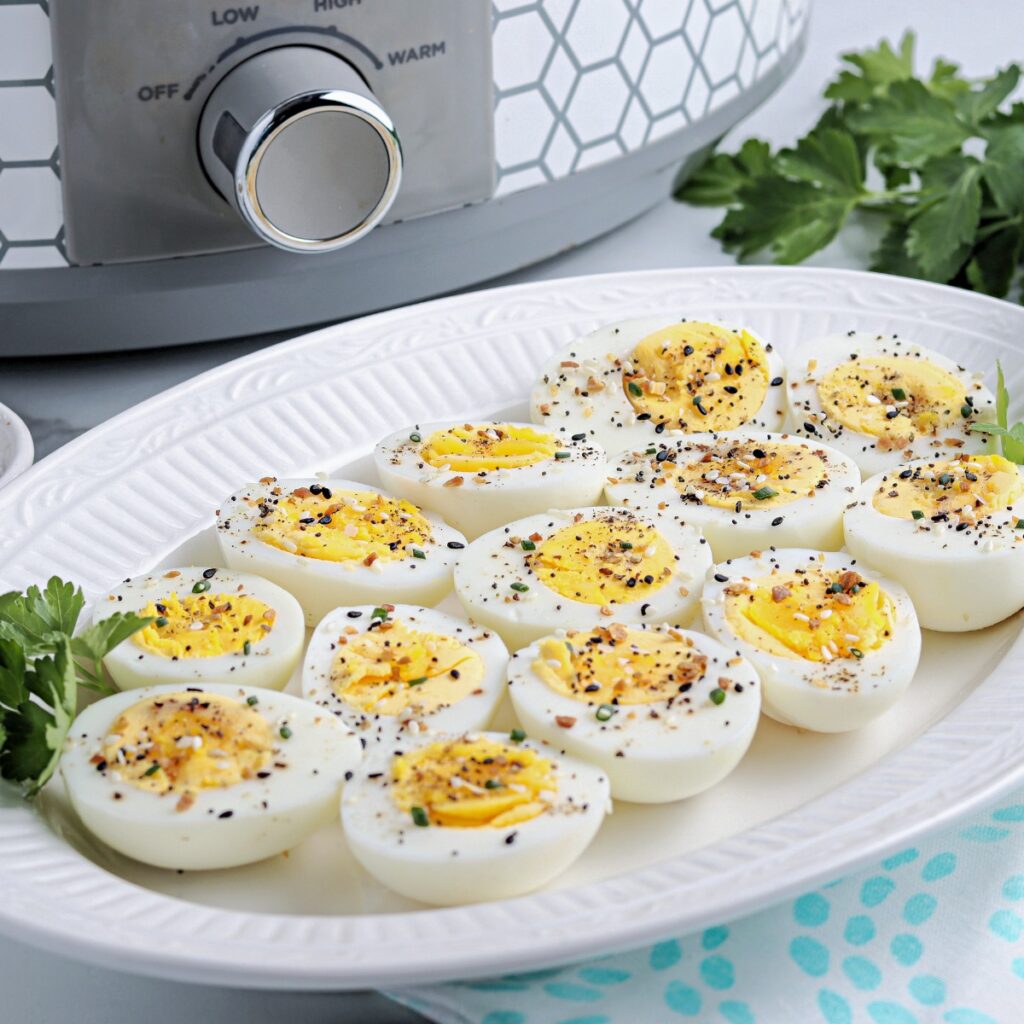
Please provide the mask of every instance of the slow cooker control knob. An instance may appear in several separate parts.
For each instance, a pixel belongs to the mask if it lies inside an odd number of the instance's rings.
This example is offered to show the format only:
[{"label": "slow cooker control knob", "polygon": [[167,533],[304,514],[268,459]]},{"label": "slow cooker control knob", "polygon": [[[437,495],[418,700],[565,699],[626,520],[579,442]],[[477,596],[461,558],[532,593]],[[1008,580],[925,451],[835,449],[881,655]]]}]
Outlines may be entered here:
[{"label": "slow cooker control knob", "polygon": [[348,245],[365,235],[383,218],[398,192],[402,169],[402,151],[393,123],[358,72],[339,56],[313,46],[289,45],[259,53],[234,68],[215,86],[202,112],[198,135],[200,157],[208,177],[259,238],[282,249],[299,252],[326,252]]}]

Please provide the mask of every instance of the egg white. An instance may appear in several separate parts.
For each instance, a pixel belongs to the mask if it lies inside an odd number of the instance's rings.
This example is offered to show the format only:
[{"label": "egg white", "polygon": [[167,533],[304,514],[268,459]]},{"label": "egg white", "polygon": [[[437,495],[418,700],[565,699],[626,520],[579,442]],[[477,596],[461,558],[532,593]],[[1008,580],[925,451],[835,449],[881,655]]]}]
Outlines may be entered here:
[{"label": "egg white", "polygon": [[[789,422],[795,433],[827,444],[854,459],[865,478],[911,460],[964,453],[981,453],[995,450],[989,435],[969,430],[970,423],[994,420],[995,399],[982,382],[983,374],[971,372],[940,353],[899,336],[850,331],[813,340],[802,345],[791,360],[787,396]],[[975,415],[937,431],[935,435],[918,436],[899,450],[885,450],[874,436],[853,431],[831,417],[822,405],[817,384],[828,372],[855,356],[859,359],[881,356],[916,356],[949,372],[959,379],[973,402]]]},{"label": "egg white", "polygon": [[[488,827],[462,828],[440,826],[418,827],[390,796],[392,751],[382,745],[369,751],[360,769],[345,789],[341,803],[342,822],[351,851],[368,873],[388,888],[414,900],[434,905],[453,905],[514,897],[535,890],[565,871],[582,854],[596,834],[610,805],[608,780],[599,769],[525,741],[522,746],[532,747],[555,765],[557,788],[552,809],[537,817],[505,828]],[[402,743],[403,753],[448,737],[437,734],[426,734]],[[484,737],[508,743],[508,734],[483,733]]]},{"label": "egg white", "polygon": [[[451,589],[453,567],[465,545],[465,538],[434,513],[423,512],[431,527],[431,537],[421,546],[426,557],[376,561],[371,565],[333,562],[290,553],[266,543],[253,534],[253,527],[259,520],[258,502],[275,500],[271,490],[278,486],[285,495],[312,482],[307,479],[266,479],[270,482],[251,483],[238,489],[221,504],[216,530],[225,561],[231,568],[259,573],[292,593],[303,606],[307,626],[314,626],[330,611],[339,605],[396,602],[433,606]],[[311,481],[332,490],[386,493],[379,488],[342,478]]]},{"label": "egg white", "polygon": [[459,701],[442,706],[433,711],[411,710],[399,716],[370,713],[343,700],[332,684],[332,667],[338,652],[338,637],[350,638],[375,627],[374,606],[336,608],[322,620],[310,640],[302,673],[302,695],[336,715],[362,737],[372,742],[390,742],[400,735],[415,735],[426,729],[451,733],[482,730],[488,725],[504,693],[508,652],[498,634],[468,621],[438,610],[406,605],[389,606],[388,617],[418,631],[451,637],[477,653],[483,661],[484,675],[477,692],[472,692]]},{"label": "egg white", "polygon": [[[544,365],[531,392],[531,418],[533,422],[564,437],[583,431],[603,446],[610,457],[622,451],[673,437],[699,438],[702,432],[687,432],[677,429],[657,430],[655,421],[639,419],[624,390],[622,365],[615,367],[616,360],[628,365],[634,349],[641,340],[675,322],[663,316],[628,320],[607,325],[573,342]],[[758,412],[740,429],[774,431],[782,429],[785,412],[784,385],[769,386]],[[781,359],[773,347],[747,328],[748,333],[759,339],[766,352],[769,381],[782,380],[785,371]],[[601,391],[588,390],[587,383],[593,376],[605,385]]]},{"label": "egg white", "polygon": [[174,594],[183,599],[192,596],[195,585],[209,583],[208,594],[246,594],[262,602],[276,613],[272,628],[263,639],[253,645],[248,656],[242,651],[225,655],[174,659],[142,648],[130,638],[113,649],[104,659],[104,665],[119,690],[166,684],[186,686],[196,683],[260,687],[278,690],[286,685],[301,658],[305,639],[304,617],[300,605],[290,593],[267,580],[249,573],[218,569],[207,579],[210,568],[192,566],[166,570],[128,580],[97,603],[93,621],[99,621],[115,611],[141,613],[150,602],[157,602]]},{"label": "egg white", "polygon": [[[897,582],[874,573],[844,552],[822,552],[806,549],[765,550],[758,558],[752,555],[717,564],[709,570],[702,598],[703,623],[705,631],[752,663],[762,682],[762,710],[778,722],[820,732],[843,732],[859,728],[891,708],[908,687],[914,675],[920,655],[921,635],[916,613],[906,590]],[[749,580],[769,576],[775,568],[784,573],[817,567],[839,571],[854,570],[866,580],[878,583],[895,605],[893,636],[877,650],[865,652],[862,659],[835,659],[829,662],[818,662],[796,656],[785,657],[770,653],[740,638],[732,629],[725,612],[726,588]],[[851,673],[856,681],[851,686],[849,679]]]},{"label": "egg white", "polygon": [[[485,474],[464,472],[460,474],[425,463],[420,455],[423,445],[433,432],[461,425],[464,421],[421,424],[395,432],[378,443],[374,455],[375,465],[383,486],[392,493],[442,516],[444,520],[471,539],[515,519],[551,508],[591,505],[598,502],[603,487],[606,468],[604,450],[586,434],[559,435],[559,448],[564,457],[546,459],[519,468],[488,470]],[[537,429],[533,424],[501,421],[510,426]],[[447,485],[457,475],[463,476],[464,484],[458,487]],[[485,428],[491,424],[473,421],[474,425]]]},{"label": "egg white", "polygon": [[[633,508],[645,513],[674,510],[703,532],[717,561],[735,558],[765,547],[809,546],[824,550],[838,550],[843,544],[842,513],[860,482],[860,472],[851,458],[823,444],[787,434],[738,431],[692,438],[681,438],[622,453],[609,469],[605,495],[610,503]],[[660,487],[652,482],[664,473],[662,460],[682,466],[691,465],[733,443],[749,441],[801,446],[819,454],[823,484],[811,494],[773,508],[759,508],[757,503],[745,503],[739,512],[706,504],[699,488],[690,487],[682,493],[669,481]],[[716,472],[712,461],[707,471]]]},{"label": "egg white", "polygon": [[[159,795],[118,780],[116,763],[101,768],[90,760],[102,749],[119,714],[139,701],[183,690],[177,685],[133,690],[102,699],[85,709],[73,722],[59,766],[71,803],[86,828],[101,841],[130,858],[162,868],[198,870],[228,868],[265,859],[297,845],[320,827],[336,819],[339,794],[346,775],[356,769],[362,754],[358,738],[333,716],[298,697],[262,689],[224,685],[194,687],[194,694],[215,693],[241,701],[256,698],[255,709],[270,723],[276,739],[274,759],[285,768],[272,767],[269,777],[244,780],[230,787],[201,789],[189,809],[178,811],[176,794]],[[291,731],[290,738],[280,738],[280,726],[286,724]]]},{"label": "egg white", "polygon": [[[598,703],[577,700],[552,690],[532,668],[539,657],[539,641],[513,654],[509,669],[509,691],[515,712],[528,735],[604,770],[610,781],[613,798],[642,803],[670,802],[694,795],[718,783],[735,768],[749,747],[759,719],[761,700],[760,682],[752,665],[715,640],[699,632],[678,631],[693,641],[697,651],[708,658],[705,673],[688,691],[669,700],[620,706],[606,722],[597,718]],[[713,704],[709,693],[721,687],[723,678],[729,683],[723,703]],[[664,631],[670,626],[633,626],[629,628]]]},{"label": "egg white", "polygon": [[976,525],[961,527],[954,517],[940,522],[927,517],[919,521],[901,519],[880,513],[873,505],[874,494],[904,470],[928,469],[930,459],[915,461],[867,479],[844,515],[846,546],[859,560],[898,581],[909,593],[923,628],[954,632],[981,629],[1003,620],[1024,607],[1024,530],[1016,527],[1024,518],[1024,496],[994,514],[980,518]]},{"label": "egg white", "polygon": [[[578,514],[582,521],[610,516],[639,521],[658,530],[672,548],[675,556],[671,578],[653,592],[637,587],[638,599],[611,605],[616,620],[624,623],[667,622],[686,626],[696,613],[705,571],[712,561],[711,550],[699,531],[671,513],[646,514],[619,507],[596,507],[553,511],[519,520],[472,541],[455,570],[455,591],[466,613],[475,621],[500,633],[511,651],[523,647],[549,633],[554,624],[567,629],[585,628],[610,618],[601,615],[601,606],[565,597],[550,588],[532,572],[527,563],[527,553],[519,544],[509,545],[509,538],[540,534],[542,539],[573,523]],[[520,592],[512,586],[528,587]]]}]

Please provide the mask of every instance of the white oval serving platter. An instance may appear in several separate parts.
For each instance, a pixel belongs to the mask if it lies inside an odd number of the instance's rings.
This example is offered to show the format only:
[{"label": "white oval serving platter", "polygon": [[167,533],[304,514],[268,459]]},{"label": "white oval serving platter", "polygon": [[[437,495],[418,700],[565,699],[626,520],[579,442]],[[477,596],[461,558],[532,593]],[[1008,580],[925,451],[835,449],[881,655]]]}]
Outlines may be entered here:
[{"label": "white oval serving platter", "polygon": [[[1024,645],[1020,615],[976,635],[926,635],[921,668],[907,695],[893,710],[859,733],[835,736],[808,734],[765,720],[745,761],[722,785],[695,799],[668,806],[619,805],[582,861],[549,888],[525,898],[442,910],[425,909],[391,895],[366,877],[348,854],[340,828],[332,825],[286,856],[239,870],[181,875],[137,865],[91,841],[68,809],[58,785],[50,785],[36,809],[0,786],[0,930],[48,949],[121,969],[211,983],[308,989],[383,987],[524,970],[620,949],[737,917],[850,870],[993,799],[1024,778]],[[844,271],[762,268],[718,268],[608,275],[477,292],[385,313],[326,329],[220,367],[124,413],[48,457],[0,492],[0,592],[54,575],[78,581],[92,598],[122,578],[175,562],[217,564],[211,527],[217,502],[237,483],[270,473],[300,475],[337,468],[372,481],[368,452],[383,434],[417,420],[524,415],[526,395],[539,363],[558,347],[603,322],[638,315],[702,316],[747,324],[787,353],[795,343],[815,335],[854,329],[903,333],[987,373],[1001,356],[1012,394],[1024,392],[1024,310],[1010,304],[922,282]]]}]

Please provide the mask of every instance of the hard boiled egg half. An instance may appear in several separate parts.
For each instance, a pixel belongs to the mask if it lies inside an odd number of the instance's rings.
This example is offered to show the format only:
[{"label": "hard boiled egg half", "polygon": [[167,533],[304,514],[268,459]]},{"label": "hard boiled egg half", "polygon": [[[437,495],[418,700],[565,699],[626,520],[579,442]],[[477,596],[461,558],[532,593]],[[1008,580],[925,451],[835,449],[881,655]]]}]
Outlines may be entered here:
[{"label": "hard boiled egg half", "polygon": [[437,516],[369,485],[347,480],[279,480],[269,477],[235,491],[220,507],[217,535],[226,561],[233,569],[255,571],[290,591],[303,605],[307,624],[313,626],[338,605],[403,601],[427,606],[437,603],[450,590],[453,566],[465,544],[464,537]]},{"label": "hard boiled egg half", "polygon": [[716,564],[709,573],[702,601],[705,631],[752,662],[762,681],[762,710],[780,722],[820,732],[840,732],[859,728],[891,707],[910,684],[919,660],[921,635],[913,605],[903,587],[868,570],[845,554],[783,548]]},{"label": "hard boiled egg half", "polygon": [[160,686],[109,696],[86,708],[72,724],[60,767],[73,807],[88,830],[112,848],[132,858],[159,867],[182,869],[226,868],[257,861],[285,851],[337,817],[337,803],[344,778],[356,768],[362,755],[359,740],[336,717],[297,697],[262,689],[222,685],[196,687]]},{"label": "hard boiled egg half", "polygon": [[477,538],[467,549],[455,572],[455,590],[468,616],[499,633],[511,649],[522,647],[550,632],[554,625],[581,630],[614,616],[618,621],[685,624],[695,615],[704,574],[711,561],[710,549],[698,530],[684,523],[677,514],[645,514],[621,507],[596,507],[551,512],[522,519]]},{"label": "hard boiled egg half", "polygon": [[458,423],[423,424],[396,432],[377,444],[374,460],[382,483],[391,493],[437,513],[470,538],[527,515],[553,508],[592,505],[599,500],[604,483],[605,461],[603,449],[584,432],[562,436],[525,423]]},{"label": "hard boiled egg half", "polygon": [[861,562],[886,573],[903,585],[911,597],[923,628],[947,631],[973,630],[992,625],[1024,607],[1024,472],[1001,455],[958,455],[947,459],[914,461],[867,480],[845,514],[846,545]]},{"label": "hard boiled egg half", "polygon": [[364,738],[387,741],[402,733],[417,734],[424,729],[457,732],[486,728],[504,692],[508,653],[497,633],[433,608],[390,605],[337,608],[320,621],[307,650],[302,679],[303,695],[338,716]]},{"label": "hard boiled egg half", "polygon": [[599,769],[506,734],[473,733],[455,736],[427,735],[403,744],[400,754],[381,746],[371,751],[342,797],[342,820],[350,848],[363,867],[383,885],[415,900],[435,904],[458,904],[517,896],[540,887],[567,869],[590,844],[610,806],[608,781]]},{"label": "hard boiled egg half", "polygon": [[693,434],[741,429],[772,431],[781,429],[785,410],[783,365],[773,347],[748,329],[701,321],[666,322],[663,317],[624,321],[604,327],[571,344],[544,367],[531,395],[531,419],[542,427],[563,436],[583,433],[600,443],[610,455],[656,441],[664,433]]},{"label": "hard boiled egg half", "polygon": [[600,767],[608,776],[614,798],[647,803],[664,802],[691,796],[717,783],[734,768],[748,748],[758,723],[761,699],[757,673],[747,661],[708,636],[667,626],[651,627],[614,623],[581,631],[559,631],[513,654],[509,675],[509,692],[517,715],[528,735]]},{"label": "hard boiled egg half", "polygon": [[994,399],[980,378],[944,355],[898,336],[852,332],[819,338],[803,346],[792,360],[788,391],[791,422],[796,431],[817,441],[824,441],[851,457],[867,477],[913,459],[950,457],[959,453],[980,453],[993,449],[990,436],[971,430],[972,424],[994,419]]},{"label": "hard boiled egg half", "polygon": [[853,460],[828,446],[787,434],[745,433],[659,442],[622,454],[610,468],[606,494],[610,502],[648,513],[674,511],[702,530],[717,561],[734,558],[762,548],[800,545],[835,551],[843,545],[842,513],[860,484],[860,473]]},{"label": "hard boiled egg half", "polygon": [[103,663],[119,690],[162,684],[222,683],[280,689],[286,685],[301,657],[305,638],[303,611],[294,597],[284,589],[256,575],[214,567],[180,567],[130,579],[97,603],[96,618],[103,619],[113,611],[134,612],[154,620],[108,654]]}]

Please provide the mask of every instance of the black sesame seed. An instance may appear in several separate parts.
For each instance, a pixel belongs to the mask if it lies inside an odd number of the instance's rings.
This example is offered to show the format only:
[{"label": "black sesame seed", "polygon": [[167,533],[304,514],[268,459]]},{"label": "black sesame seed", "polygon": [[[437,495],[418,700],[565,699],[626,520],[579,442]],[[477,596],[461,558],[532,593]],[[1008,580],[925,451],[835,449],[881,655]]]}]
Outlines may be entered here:
[{"label": "black sesame seed", "polygon": [[465,548],[465,544],[461,542],[455,541],[450,541],[446,544],[448,548],[454,550],[459,550]]},{"label": "black sesame seed", "polygon": [[217,570],[216,568],[209,568],[204,570],[202,574],[203,578],[209,580],[216,574]]},{"label": "black sesame seed", "polygon": [[783,385],[783,379],[781,376],[777,376],[770,381],[770,386],[776,387]]},{"label": "black sesame seed", "polygon": [[714,580],[720,583],[724,583],[728,581],[728,576],[721,573],[716,573],[714,576]]}]

